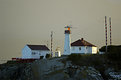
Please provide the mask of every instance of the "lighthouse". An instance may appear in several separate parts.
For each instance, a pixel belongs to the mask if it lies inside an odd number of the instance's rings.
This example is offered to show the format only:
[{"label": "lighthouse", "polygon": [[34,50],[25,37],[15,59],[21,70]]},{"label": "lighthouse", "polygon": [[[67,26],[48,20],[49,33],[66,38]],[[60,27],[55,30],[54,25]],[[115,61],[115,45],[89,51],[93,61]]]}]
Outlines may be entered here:
[{"label": "lighthouse", "polygon": [[70,26],[66,26],[65,29],[65,37],[64,50],[64,54],[62,55],[70,55],[71,54],[70,50],[71,52],[70,40],[71,42],[70,38],[71,40],[70,36],[71,32],[70,29],[71,27]]}]

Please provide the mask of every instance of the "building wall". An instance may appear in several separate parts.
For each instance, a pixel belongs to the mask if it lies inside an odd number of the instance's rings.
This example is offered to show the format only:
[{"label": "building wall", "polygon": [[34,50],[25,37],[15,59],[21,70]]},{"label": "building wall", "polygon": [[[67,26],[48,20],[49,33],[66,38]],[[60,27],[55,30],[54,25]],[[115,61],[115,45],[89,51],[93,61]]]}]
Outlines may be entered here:
[{"label": "building wall", "polygon": [[64,55],[70,55],[71,53],[71,51],[70,46],[71,48],[70,43],[70,34],[66,33],[65,35],[65,39],[64,48]]},{"label": "building wall", "polygon": [[72,46],[71,49],[71,53],[78,53],[76,54],[81,53],[83,54],[84,52],[84,54],[97,53],[97,47],[84,46]]},{"label": "building wall", "polygon": [[40,56],[45,56],[42,58],[46,58],[46,54],[50,54],[50,51],[46,50],[48,51],[44,50],[32,50],[31,57],[32,58],[38,58],[39,60]]},{"label": "building wall", "polygon": [[22,58],[31,58],[31,49],[26,45],[22,50]]},{"label": "building wall", "polygon": [[92,54],[96,54],[97,52],[97,47],[92,47]]},{"label": "building wall", "polygon": [[41,56],[45,56],[43,58],[47,57],[46,56],[46,54],[50,54],[50,51],[46,50],[32,50],[26,45],[22,50],[22,58],[26,59],[27,58],[34,58],[39,59],[40,57]]},{"label": "building wall", "polygon": [[106,52],[103,52],[99,51],[99,54],[104,54]]}]

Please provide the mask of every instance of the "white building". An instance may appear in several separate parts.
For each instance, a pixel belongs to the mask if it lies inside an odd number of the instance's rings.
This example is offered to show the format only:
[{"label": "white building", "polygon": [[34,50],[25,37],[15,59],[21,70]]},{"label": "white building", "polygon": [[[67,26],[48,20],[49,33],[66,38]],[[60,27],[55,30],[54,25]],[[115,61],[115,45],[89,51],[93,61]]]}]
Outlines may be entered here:
[{"label": "white building", "polygon": [[55,57],[61,57],[61,52],[58,47],[55,52]]},{"label": "white building", "polygon": [[46,54],[50,54],[50,50],[44,45],[25,45],[25,46],[22,50],[22,58],[25,59],[39,59],[41,55],[42,56],[43,56],[44,59],[46,56]]},{"label": "white building", "polygon": [[71,27],[70,26],[66,26],[65,29],[66,29],[65,32],[65,37],[64,50],[64,54],[62,55],[70,55],[71,53],[71,49],[70,40],[70,36],[71,32],[70,29]]},{"label": "white building", "polygon": [[71,53],[72,53],[81,54],[79,53],[84,54],[96,54],[97,52],[97,47],[94,45],[86,41],[82,38],[83,39],[80,39],[72,43],[71,44]]}]

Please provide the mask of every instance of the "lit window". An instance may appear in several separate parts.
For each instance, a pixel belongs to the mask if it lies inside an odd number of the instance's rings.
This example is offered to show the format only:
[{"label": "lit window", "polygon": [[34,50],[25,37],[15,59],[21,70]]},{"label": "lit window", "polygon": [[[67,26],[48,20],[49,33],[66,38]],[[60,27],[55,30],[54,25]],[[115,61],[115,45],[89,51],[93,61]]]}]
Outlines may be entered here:
[{"label": "lit window", "polygon": [[79,47],[79,50],[81,50],[81,47]]}]

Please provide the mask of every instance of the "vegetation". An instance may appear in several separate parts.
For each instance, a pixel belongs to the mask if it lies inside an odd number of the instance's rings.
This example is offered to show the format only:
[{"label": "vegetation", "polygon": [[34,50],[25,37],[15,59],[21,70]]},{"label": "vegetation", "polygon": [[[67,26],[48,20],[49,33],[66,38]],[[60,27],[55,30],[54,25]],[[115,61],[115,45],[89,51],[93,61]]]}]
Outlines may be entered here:
[{"label": "vegetation", "polygon": [[78,64],[82,56],[81,54],[72,54],[68,56],[68,60],[71,60],[73,63]]},{"label": "vegetation", "polygon": [[[104,71],[110,67],[111,68],[113,68],[117,71],[121,70],[121,46],[114,46],[110,45],[112,46],[108,46],[108,52],[104,54],[94,54],[96,55],[92,54],[82,54],[84,55],[78,54],[72,54],[68,56],[67,60],[73,61],[72,62],[72,63],[80,66],[92,66],[99,71],[100,71],[100,72],[105,79]],[[100,51],[105,52],[105,46],[103,46],[100,50]]]},{"label": "vegetation", "polygon": [[[107,52],[114,52],[121,51],[121,45],[115,46],[117,45],[111,45],[107,46]],[[100,48],[99,51],[104,52],[106,52],[106,46],[104,46]]]},{"label": "vegetation", "polygon": [[68,56],[68,60],[71,60],[73,64],[74,64],[82,66],[93,66],[100,65],[104,62],[104,58],[103,60],[99,55],[98,53],[98,55],[86,54],[85,55],[83,54],[84,55],[78,54],[72,54]]},{"label": "vegetation", "polygon": [[50,54],[46,54],[46,58],[50,58],[52,56]]},{"label": "vegetation", "polygon": [[44,56],[40,56],[40,59],[43,59]]},{"label": "vegetation", "polygon": [[[107,53],[104,54],[105,57],[108,61],[107,65],[108,64],[110,66],[115,68],[116,71],[117,69],[117,71],[121,69],[121,45],[116,46],[114,45],[109,45],[107,48]],[[100,51],[105,51],[105,47],[104,45],[101,49],[100,47]]]},{"label": "vegetation", "polygon": [[[102,55],[98,54],[94,55],[95,54],[84,54],[86,55],[82,54],[84,55],[78,54],[72,54],[68,56],[68,60],[71,60],[73,64],[79,65],[82,66],[88,66],[101,67],[99,66],[104,67],[101,65],[105,65],[113,67],[118,70],[121,69],[121,48],[117,47],[119,48],[113,46],[111,47],[109,47],[109,52],[108,52],[104,54],[100,54]],[[100,48],[102,49],[105,47]]]}]

